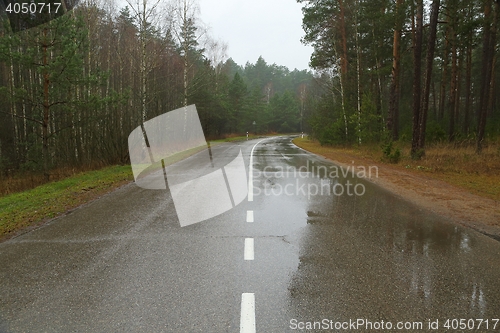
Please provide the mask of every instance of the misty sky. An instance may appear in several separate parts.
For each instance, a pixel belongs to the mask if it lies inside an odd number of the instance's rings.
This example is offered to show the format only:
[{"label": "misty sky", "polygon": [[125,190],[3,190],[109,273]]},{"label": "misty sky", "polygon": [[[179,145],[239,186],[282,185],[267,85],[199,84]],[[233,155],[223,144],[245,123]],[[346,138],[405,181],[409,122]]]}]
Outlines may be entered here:
[{"label": "misty sky", "polygon": [[[301,5],[294,0],[198,0],[200,8],[200,17],[204,24],[210,27],[210,35],[227,43],[228,47],[228,55],[237,63],[244,66],[247,61],[255,63],[260,55],[270,64],[274,63],[286,66],[291,70],[295,68],[301,70],[309,68],[308,64],[312,51],[312,47],[301,44],[300,40],[303,35]],[[119,7],[124,7],[126,4],[125,0],[118,0]]]},{"label": "misty sky", "polygon": [[202,20],[211,27],[211,33],[214,37],[224,40],[228,45],[228,54],[238,64],[243,65],[248,61],[254,63],[261,54],[267,62],[287,66],[291,71],[295,68],[300,70],[309,68],[308,63],[313,49],[300,43],[300,39],[303,35],[301,5],[294,0],[199,0]]}]

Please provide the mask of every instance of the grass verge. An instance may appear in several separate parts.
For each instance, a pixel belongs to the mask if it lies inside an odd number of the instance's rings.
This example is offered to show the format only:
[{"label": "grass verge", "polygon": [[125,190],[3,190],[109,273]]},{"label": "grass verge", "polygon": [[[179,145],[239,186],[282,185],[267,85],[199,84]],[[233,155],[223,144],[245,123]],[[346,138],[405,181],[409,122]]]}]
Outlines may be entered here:
[{"label": "grass verge", "polygon": [[[0,196],[0,240],[7,238],[27,228],[37,226],[48,220],[61,215],[68,211],[97,198],[133,180],[132,170],[129,164],[125,166],[112,166],[97,170],[78,173],[74,175],[24,191]],[[170,165],[197,153],[206,148],[201,146],[175,154],[166,159],[165,165]],[[212,146],[227,142],[246,140],[246,136],[235,136],[219,140],[211,141]],[[250,135],[249,139],[259,138],[255,135]]]},{"label": "grass verge", "polygon": [[0,238],[12,235],[24,228],[31,226],[37,225],[48,219],[53,218],[84,203],[92,200],[124,184],[133,180],[133,178],[130,166],[111,166],[100,170],[85,172],[76,175],[62,180],[42,185],[33,189],[0,197]]},{"label": "grass verge", "polygon": [[242,141],[255,139],[268,136],[273,136],[277,135],[274,133],[270,133],[272,134],[263,134],[261,135],[249,134],[248,139],[246,135],[240,136],[229,136],[225,138],[221,139],[214,140],[210,140],[211,143],[220,143],[227,142]]},{"label": "grass verge", "polygon": [[500,200],[500,144],[493,143],[486,147],[480,155],[475,154],[474,147],[457,147],[451,144],[440,144],[428,147],[422,159],[417,161],[410,159],[410,145],[398,143],[398,147],[402,153],[399,163],[391,164],[382,161],[383,153],[379,144],[350,147],[322,146],[316,141],[305,138],[296,138],[293,142],[299,147],[330,159],[349,164],[354,160],[361,160],[361,163],[376,165],[383,165],[444,181],[452,185],[459,187],[477,195],[496,200]]}]

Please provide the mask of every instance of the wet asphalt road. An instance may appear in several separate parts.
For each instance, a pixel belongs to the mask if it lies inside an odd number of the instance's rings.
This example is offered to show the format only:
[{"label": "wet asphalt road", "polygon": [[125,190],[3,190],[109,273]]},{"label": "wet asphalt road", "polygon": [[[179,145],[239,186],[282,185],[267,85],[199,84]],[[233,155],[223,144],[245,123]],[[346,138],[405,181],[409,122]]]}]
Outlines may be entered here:
[{"label": "wet asphalt road", "polygon": [[[363,180],[345,175],[333,165],[292,145],[288,137],[263,140],[253,151],[254,201],[245,200],[235,208],[210,220],[180,228],[170,193],[160,190],[146,190],[130,184],[34,231],[0,244],[0,332],[240,332],[240,325],[251,329],[253,316],[250,310],[250,322],[241,319],[243,293],[253,293],[254,300],[256,332],[385,332],[389,329],[369,330],[366,326],[335,328],[350,320],[364,319],[376,323],[421,322],[423,329],[398,330],[393,326],[393,332],[445,332],[446,319],[490,319],[486,330],[485,321],[477,332],[500,332],[500,322],[493,331],[494,318],[500,318],[500,242],[459,226],[420,209]],[[251,151],[258,140],[213,146],[215,168],[226,164],[242,151],[248,172]],[[194,165],[197,172],[211,166],[200,164],[196,155],[169,168],[178,172]],[[299,329],[311,322],[331,319],[329,329]],[[254,240],[254,260],[244,260],[246,237]],[[428,320],[440,322],[437,330],[428,330]],[[247,222],[248,211],[253,211],[254,222]]]}]

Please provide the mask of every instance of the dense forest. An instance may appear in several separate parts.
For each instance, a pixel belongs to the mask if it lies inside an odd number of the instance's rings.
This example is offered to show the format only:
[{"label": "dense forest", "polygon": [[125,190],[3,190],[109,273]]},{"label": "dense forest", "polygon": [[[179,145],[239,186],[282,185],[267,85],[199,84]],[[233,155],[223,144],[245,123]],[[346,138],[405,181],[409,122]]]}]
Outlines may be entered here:
[{"label": "dense forest", "polygon": [[196,104],[205,134],[211,140],[231,134],[307,132],[323,144],[361,144],[373,142],[407,141],[412,143],[412,154],[416,158],[422,155],[426,144],[441,141],[474,143],[479,154],[486,140],[500,135],[500,96],[497,92],[500,72],[497,59],[500,1],[488,0],[461,1],[455,0],[296,0],[302,4],[304,36],[302,42],[314,46],[309,65],[314,71],[291,69],[275,64],[268,64],[262,56],[253,63],[237,64],[227,55],[225,43],[211,36],[201,21],[195,0],[177,0],[166,3],[156,0],[129,1],[129,6],[120,9],[114,8],[112,1],[85,0],[69,13],[46,24],[13,34],[5,19],[0,30],[0,176],[7,177],[20,171],[42,172],[48,180],[52,169],[76,166],[98,167],[104,165],[128,162],[127,137],[132,130],[148,119],[186,105]]},{"label": "dense forest", "polygon": [[324,89],[321,99],[315,101],[314,111],[310,119],[313,135],[323,143],[357,143],[398,140],[411,141],[413,157],[417,159],[423,155],[426,143],[441,141],[474,144],[479,154],[486,139],[499,137],[500,131],[500,102],[499,89],[500,69],[497,60],[500,1],[486,0],[461,1],[457,0],[369,0],[297,0],[303,7],[304,42],[315,47],[311,62]]},{"label": "dense forest", "polygon": [[226,53],[227,46],[209,35],[198,17],[196,3],[189,0],[181,0],[164,6],[162,1],[129,1],[129,6],[114,11],[107,2],[83,1],[70,13],[41,26],[13,34],[5,21],[0,37],[0,116],[0,168],[4,177],[20,170],[45,173],[48,180],[53,169],[75,166],[98,166],[128,162],[127,138],[130,132],[143,122],[156,116],[186,105],[196,104],[206,137],[212,140],[230,134],[284,132],[298,132],[304,127],[306,98],[313,81],[313,74],[306,70],[293,70],[274,64],[269,64],[261,57],[253,64],[237,65]]}]

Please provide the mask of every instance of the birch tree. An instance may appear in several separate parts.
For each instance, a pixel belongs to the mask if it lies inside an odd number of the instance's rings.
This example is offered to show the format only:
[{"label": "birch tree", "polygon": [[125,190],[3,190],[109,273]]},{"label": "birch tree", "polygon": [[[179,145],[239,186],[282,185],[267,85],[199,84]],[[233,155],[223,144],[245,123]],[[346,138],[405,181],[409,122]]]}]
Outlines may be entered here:
[{"label": "birch tree", "polygon": [[142,123],[147,120],[148,94],[147,88],[148,86],[148,76],[158,65],[158,55],[149,53],[149,48],[148,47],[152,42],[155,30],[160,22],[159,7],[162,0],[126,0],[132,11],[135,22],[137,24],[140,46],[140,60],[139,64],[140,82],[141,116]]},{"label": "birch tree", "polygon": [[174,17],[172,27],[172,31],[176,38],[180,48],[180,54],[183,59],[183,102],[184,106],[188,106],[189,87],[193,74],[191,73],[194,68],[195,59],[200,55],[203,50],[199,50],[198,47],[203,37],[205,37],[206,31],[198,26],[199,18],[198,20],[199,8],[198,3],[194,0],[176,0],[173,5],[174,5],[173,13]]}]

